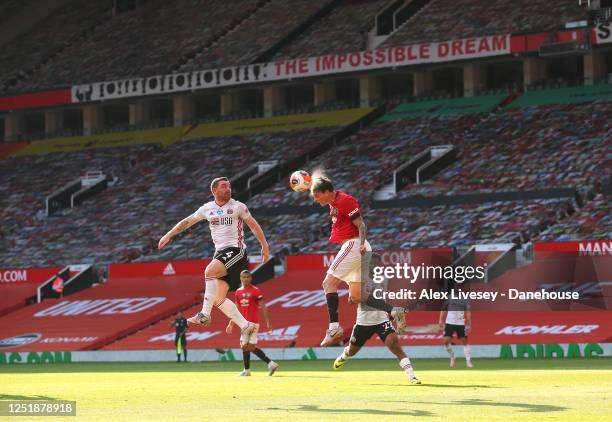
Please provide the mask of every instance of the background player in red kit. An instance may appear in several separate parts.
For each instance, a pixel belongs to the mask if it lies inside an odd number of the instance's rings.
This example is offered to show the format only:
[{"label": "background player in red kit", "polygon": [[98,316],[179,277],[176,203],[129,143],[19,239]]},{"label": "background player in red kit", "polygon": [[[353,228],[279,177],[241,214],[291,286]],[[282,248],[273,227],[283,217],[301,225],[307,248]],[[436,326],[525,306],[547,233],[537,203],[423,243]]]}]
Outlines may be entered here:
[{"label": "background player in red kit", "polygon": [[332,224],[330,242],[342,245],[340,250],[332,262],[323,282],[323,287],[326,297],[330,322],[321,346],[330,346],[339,342],[342,338],[343,330],[339,323],[338,314],[338,308],[339,300],[337,290],[342,281],[346,282],[349,286],[349,301],[353,303],[364,303],[374,308],[388,312],[396,320],[398,331],[402,333],[405,326],[404,311],[370,295],[362,300],[361,289],[362,285],[361,268],[362,256],[367,253],[371,254],[372,249],[366,238],[366,228],[358,202],[351,196],[344,192],[334,190],[331,180],[324,176],[314,174],[310,190],[313,200],[323,206],[329,205]]},{"label": "background player in red kit", "polygon": [[[235,301],[239,310],[246,320],[259,325],[259,309],[262,309],[266,323],[268,331],[272,329],[267,307],[263,299],[263,295],[258,287],[252,285],[252,274],[247,270],[243,270],[240,275],[240,280],[243,286],[235,291]],[[257,342],[257,332],[254,335],[246,336],[241,335],[241,347],[243,351],[244,370],[239,374],[242,376],[250,376],[250,354],[252,352],[268,365],[268,376],[273,375],[279,365],[275,362],[270,360],[263,351],[256,346]],[[231,319],[226,329],[227,334],[232,333],[233,323]]]}]

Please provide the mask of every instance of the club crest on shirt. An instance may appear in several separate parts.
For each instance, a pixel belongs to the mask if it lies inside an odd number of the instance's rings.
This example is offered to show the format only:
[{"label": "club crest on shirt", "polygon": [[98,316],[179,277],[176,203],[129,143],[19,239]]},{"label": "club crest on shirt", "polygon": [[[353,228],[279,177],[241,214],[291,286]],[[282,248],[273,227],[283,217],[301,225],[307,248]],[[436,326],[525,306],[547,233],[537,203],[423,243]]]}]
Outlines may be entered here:
[{"label": "club crest on shirt", "polygon": [[227,210],[227,214],[233,214],[233,208],[232,210],[231,208]]},{"label": "club crest on shirt", "polygon": [[335,224],[337,220],[338,211],[337,209],[332,207],[331,210],[331,219],[333,224]]}]

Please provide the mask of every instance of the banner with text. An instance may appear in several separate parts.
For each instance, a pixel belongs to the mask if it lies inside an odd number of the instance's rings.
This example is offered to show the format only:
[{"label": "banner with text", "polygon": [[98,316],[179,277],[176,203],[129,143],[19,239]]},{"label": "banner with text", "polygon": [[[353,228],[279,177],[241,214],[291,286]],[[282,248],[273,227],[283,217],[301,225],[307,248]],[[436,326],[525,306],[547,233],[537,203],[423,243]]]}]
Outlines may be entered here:
[{"label": "banner with text", "polygon": [[612,22],[606,22],[608,23],[603,23],[599,25],[594,29],[596,38],[596,43],[601,44],[612,43]]},{"label": "banner with text", "polygon": [[510,54],[511,50],[510,35],[505,34],[446,41],[434,42],[338,54],[334,54],[266,63],[156,76],[94,83],[72,86],[72,103],[104,100],[189,91],[203,89],[318,76],[422,64],[454,61]]},{"label": "banner with text", "polygon": [[7,284],[26,283],[41,283],[47,280],[63,268],[61,267],[48,267],[46,268],[33,268],[11,269],[0,269],[0,286]]}]

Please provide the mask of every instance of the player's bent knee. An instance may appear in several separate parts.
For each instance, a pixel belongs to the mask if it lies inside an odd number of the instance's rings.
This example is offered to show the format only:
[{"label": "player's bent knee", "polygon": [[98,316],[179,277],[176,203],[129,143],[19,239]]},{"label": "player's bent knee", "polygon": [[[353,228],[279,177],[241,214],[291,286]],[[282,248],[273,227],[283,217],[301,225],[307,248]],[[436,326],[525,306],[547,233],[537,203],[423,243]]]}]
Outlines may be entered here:
[{"label": "player's bent knee", "polygon": [[205,277],[217,277],[215,278],[221,277],[227,274],[227,271],[225,267],[222,262],[216,259],[213,259],[207,266],[205,270]]},{"label": "player's bent knee", "polygon": [[340,284],[341,280],[340,280],[335,277],[328,275],[327,275],[323,281],[322,285],[324,290],[326,293],[333,292],[337,291],[337,289]]}]

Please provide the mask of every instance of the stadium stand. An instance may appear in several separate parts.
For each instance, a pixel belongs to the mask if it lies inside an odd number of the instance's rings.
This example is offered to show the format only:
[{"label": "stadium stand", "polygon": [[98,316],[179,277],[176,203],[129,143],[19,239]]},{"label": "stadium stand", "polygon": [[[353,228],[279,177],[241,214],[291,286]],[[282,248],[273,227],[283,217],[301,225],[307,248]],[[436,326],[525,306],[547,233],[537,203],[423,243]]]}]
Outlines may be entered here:
[{"label": "stadium stand", "polygon": [[596,102],[585,104],[574,104],[547,106],[535,106],[509,110],[494,114],[476,125],[458,142],[448,139],[460,148],[461,157],[455,164],[422,185],[411,185],[400,193],[400,197],[417,194],[447,194],[474,191],[486,192],[510,190],[532,190],[553,187],[572,187],[581,188],[591,185],[599,177],[607,159],[605,154],[612,150],[612,126],[608,116],[612,113],[612,102]]},{"label": "stadium stand", "polygon": [[[241,1],[240,7],[232,8],[222,7],[224,2],[220,0],[182,0],[169,2],[161,0],[151,0],[135,10],[120,13],[96,28],[89,37],[68,47],[50,63],[19,84],[15,89],[38,89],[56,86],[166,73],[180,64],[181,60],[194,54],[241,21],[242,16],[251,14],[256,10],[258,2],[254,0]],[[65,34],[64,30],[57,33]]]},{"label": "stadium stand", "polygon": [[[504,96],[494,96],[483,99],[469,100],[479,106],[468,109],[469,113],[439,114],[427,110],[439,110],[439,101],[416,103],[412,105],[419,108],[413,110],[407,116],[426,115],[418,119],[405,119],[406,115],[401,111],[393,110],[376,122],[366,127],[333,150],[316,159],[308,170],[319,168],[326,172],[340,189],[345,190],[366,203],[370,201],[376,189],[391,181],[393,170],[430,145],[456,144],[461,142],[465,132],[484,116],[484,112],[491,109],[503,100]],[[249,200],[249,205],[256,207],[284,205],[303,205],[312,204],[311,200],[303,195],[298,195],[288,190],[285,183],[280,182],[271,189]],[[446,103],[461,102],[463,100],[446,100]],[[342,157],[342,164],[338,166],[338,157]]]},{"label": "stadium stand", "polygon": [[[196,56],[191,62],[181,67],[182,71],[196,70],[252,63],[269,48],[282,40],[301,24],[331,1],[329,0],[297,0],[289,2],[281,0],[271,0],[258,10],[235,29],[224,36],[215,44],[201,54]],[[257,39],[257,43],[253,44],[253,39]]]},{"label": "stadium stand", "polygon": [[[61,73],[47,63],[54,57],[62,63],[66,62],[77,47],[83,45],[86,34],[106,19],[112,0],[83,1],[70,1],[65,4],[35,25],[35,29],[30,30],[0,48],[0,92],[20,81],[27,79],[32,72],[48,71],[51,76],[47,86],[66,85],[72,83],[73,79],[63,79]],[[75,55],[71,64],[73,75],[87,74],[89,70],[93,70],[91,64],[84,68],[82,55]],[[18,85],[21,89],[29,89],[39,87],[35,84],[31,85],[22,83]],[[29,54],[22,54],[25,50]]]},{"label": "stadium stand", "polygon": [[[375,250],[391,250],[433,247],[453,247],[473,244],[479,242],[497,243],[510,242],[516,238],[529,240],[546,228],[574,213],[576,207],[567,199],[520,201],[502,201],[477,204],[448,205],[423,208],[385,208],[367,209],[363,212],[368,228],[368,238]],[[334,252],[338,247],[328,242],[329,232],[328,213],[293,216],[278,216],[262,219],[262,226],[274,241],[272,246],[279,258],[290,254],[301,253]]]},{"label": "stadium stand", "polygon": [[367,32],[374,24],[374,17],[389,0],[375,0],[373,1],[343,1],[328,14],[300,34],[298,38],[287,45],[273,56],[273,60],[283,60],[328,54],[365,50],[367,46]]},{"label": "stadium stand", "polygon": [[[8,223],[2,227],[2,236],[9,247],[0,251],[5,266],[39,266],[54,263],[105,263],[131,261],[155,249],[160,232],[167,230],[209,199],[209,184],[213,177],[224,174],[231,178],[258,160],[287,160],[302,154],[339,129],[333,127],[264,134],[210,138],[178,142],[164,148],[154,144],[50,154],[13,157],[0,163],[1,172],[7,175],[0,185],[3,198],[2,219]],[[61,211],[49,217],[44,214],[45,196],[86,172],[88,170],[100,170],[116,179],[116,183],[93,200],[85,202],[78,207]],[[185,236],[151,259],[164,259],[183,255],[204,256],[212,252],[212,245],[202,245],[199,241],[204,229],[198,228],[193,235]],[[30,209],[30,213],[23,213],[22,209]]]},{"label": "stadium stand", "polygon": [[587,16],[586,10],[580,7],[577,1],[571,0],[559,0],[554,3],[554,13],[551,13],[550,2],[542,0],[535,1],[527,0],[518,0],[510,3],[503,0],[493,0],[485,2],[470,0],[433,0],[418,12],[384,42],[382,46],[398,46],[412,43],[437,41],[516,32],[527,32],[552,30],[562,28],[565,23],[586,20]]},{"label": "stadium stand", "polygon": [[598,194],[595,198],[580,209],[573,215],[542,232],[538,237],[538,240],[547,241],[564,241],[590,239],[595,240],[599,239],[604,240],[612,238],[612,212],[609,195]]},{"label": "stadium stand", "polygon": [[[154,145],[14,157],[2,162],[1,167],[8,176],[0,186],[4,198],[2,238],[7,248],[0,254],[7,265],[38,266],[79,262],[104,264],[112,262],[166,260],[210,255],[212,246],[200,241],[207,231],[203,225],[196,226],[160,252],[155,247],[160,234],[208,199],[207,184],[217,174],[235,175],[257,160],[291,159],[304,153],[338,129],[330,127],[284,133],[198,139],[196,130],[194,140],[178,142],[164,148]],[[327,171],[338,187],[353,193],[367,210],[375,192],[392,179],[392,170],[429,146],[454,143],[460,150],[459,160],[422,185],[411,184],[399,192],[399,199],[419,195],[427,196],[558,188],[579,189],[582,195],[599,180],[610,146],[609,101],[598,101],[581,104],[531,105],[490,113],[506,96],[493,96],[402,104],[313,162]],[[377,210],[368,216],[369,231],[380,248],[397,248],[467,244],[480,240],[498,241],[509,233],[520,232],[523,240],[531,239],[551,224],[541,224],[543,207],[550,206],[558,215],[565,212],[567,199],[535,201],[514,211],[515,202],[482,205],[444,206],[428,211],[413,209],[400,210],[395,221],[386,221]],[[331,248],[325,241],[328,222],[316,215],[264,217],[261,223],[269,234],[272,251],[282,257],[292,252],[314,252]],[[46,218],[42,210],[45,196],[87,170],[100,169],[117,179],[117,183],[98,197],[72,210],[65,210]],[[285,179],[247,201],[251,209],[312,205],[312,199],[289,190]],[[489,215],[501,215],[501,219],[474,230],[452,227],[462,219],[483,221]],[[384,227],[395,227],[397,221],[410,221],[411,230],[398,237]],[[208,157],[211,150],[220,154],[219,160],[207,160],[205,167],[195,157]],[[605,238],[606,229],[596,224],[591,232]],[[28,215],[18,211],[24,204],[33,211]],[[80,236],[72,234],[75,223]],[[172,205],[163,198],[173,196]],[[157,225],[145,224],[156,220]]]}]

